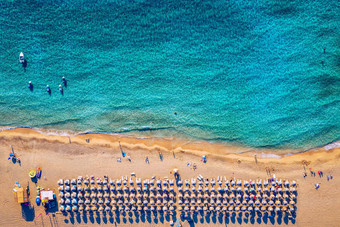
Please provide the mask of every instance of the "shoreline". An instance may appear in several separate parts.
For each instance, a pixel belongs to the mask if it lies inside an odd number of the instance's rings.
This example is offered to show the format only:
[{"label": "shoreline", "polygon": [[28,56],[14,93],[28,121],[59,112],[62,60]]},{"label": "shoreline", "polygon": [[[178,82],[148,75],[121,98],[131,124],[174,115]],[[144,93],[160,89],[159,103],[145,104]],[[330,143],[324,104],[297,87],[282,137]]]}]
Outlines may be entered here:
[{"label": "shoreline", "polygon": [[[246,147],[229,145],[218,143],[212,143],[207,141],[189,140],[166,137],[152,137],[128,135],[116,133],[106,133],[84,132],[77,133],[72,131],[43,129],[39,128],[23,127],[17,126],[19,127],[0,127],[0,137],[4,134],[15,136],[36,139],[42,138],[50,140],[57,141],[64,143],[77,143],[81,145],[95,145],[114,148],[115,149],[119,148],[119,142],[123,148],[124,147],[131,149],[155,150],[161,152],[187,153],[198,156],[206,155],[219,157],[238,156],[249,156],[253,157],[255,154],[259,157],[265,159],[282,159],[282,158],[310,152],[332,150],[340,147],[340,141],[336,141],[317,147],[305,150],[283,149],[263,149]],[[89,143],[85,140],[90,139]]]}]

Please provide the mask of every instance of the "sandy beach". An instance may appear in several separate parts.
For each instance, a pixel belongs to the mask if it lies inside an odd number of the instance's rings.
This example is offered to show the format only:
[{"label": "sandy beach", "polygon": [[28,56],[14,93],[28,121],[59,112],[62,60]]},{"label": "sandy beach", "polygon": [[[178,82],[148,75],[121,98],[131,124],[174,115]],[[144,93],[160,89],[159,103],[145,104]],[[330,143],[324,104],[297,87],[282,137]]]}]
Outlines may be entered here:
[{"label": "sandy beach", "polygon": [[[31,129],[18,128],[0,131],[1,174],[0,183],[1,190],[0,203],[2,207],[0,211],[0,226],[65,226],[102,225],[133,226],[137,225],[135,217],[121,217],[120,222],[115,224],[115,215],[99,216],[95,214],[91,217],[64,215],[59,212],[46,215],[42,207],[36,206],[33,195],[30,200],[34,206],[34,217],[30,220],[26,221],[22,213],[21,206],[15,201],[12,190],[16,181],[26,188],[28,181],[32,192],[35,192],[35,184],[31,182],[28,173],[31,169],[42,168],[42,178],[37,182],[37,186],[58,190],[57,180],[61,178],[75,178],[79,176],[94,175],[100,177],[106,175],[112,178],[120,178],[124,176],[130,176],[133,171],[139,178],[164,177],[174,178],[169,172],[175,168],[179,169],[182,179],[196,177],[200,174],[207,177],[225,176],[229,178],[247,179],[270,178],[275,174],[276,178],[281,179],[296,180],[298,185],[297,212],[295,221],[286,223],[256,221],[252,223],[244,216],[234,221],[229,221],[228,226],[339,226],[340,220],[339,174],[340,170],[340,148],[319,148],[291,155],[284,155],[295,151],[272,152],[276,156],[271,156],[270,150],[256,150],[210,143],[179,140],[167,138],[141,139],[119,135],[91,134],[68,136],[46,135]],[[151,222],[138,221],[138,226],[169,226],[169,221],[158,219],[152,216]],[[226,226],[226,222],[212,219],[208,222],[204,219],[198,219],[197,223],[192,223],[196,226]],[[21,164],[13,162],[7,158],[11,150],[12,145],[16,156],[20,158]],[[122,162],[116,162],[121,156],[121,148],[131,159],[130,163],[126,158],[122,158]],[[323,177],[311,176],[310,171],[323,171]],[[200,162],[202,155],[207,155],[207,163]],[[321,186],[317,191],[313,186],[317,183]],[[189,222],[182,222],[183,226],[190,226]],[[144,161],[147,156],[150,161],[149,165]],[[193,163],[198,167],[195,171],[192,167]],[[329,175],[333,176],[332,180],[326,180]],[[303,172],[307,172],[307,177],[303,177]],[[159,157],[160,152],[163,156],[163,161]]]}]

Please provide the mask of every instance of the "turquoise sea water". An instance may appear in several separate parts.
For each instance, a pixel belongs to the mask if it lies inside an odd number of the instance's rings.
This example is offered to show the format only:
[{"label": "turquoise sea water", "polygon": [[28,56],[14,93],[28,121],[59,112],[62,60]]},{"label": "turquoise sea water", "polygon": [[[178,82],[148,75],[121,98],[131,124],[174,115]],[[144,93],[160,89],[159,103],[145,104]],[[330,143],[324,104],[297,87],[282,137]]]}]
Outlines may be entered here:
[{"label": "turquoise sea water", "polygon": [[[120,1],[78,1],[23,0],[23,1],[0,1],[0,126],[25,126],[63,130],[103,132],[117,132],[142,135],[173,136],[256,147],[307,149],[340,139],[340,2],[335,0],[279,0],[275,1],[263,0],[248,1],[240,0],[171,1],[167,0],[149,1],[136,0]],[[19,63],[18,56],[22,50],[27,60],[26,73]],[[58,90],[63,75],[69,83],[62,96]],[[34,88],[33,93],[27,88],[28,81],[32,81]],[[47,83],[52,88],[51,96],[46,91]],[[150,126],[152,130],[142,130],[144,126]]]}]

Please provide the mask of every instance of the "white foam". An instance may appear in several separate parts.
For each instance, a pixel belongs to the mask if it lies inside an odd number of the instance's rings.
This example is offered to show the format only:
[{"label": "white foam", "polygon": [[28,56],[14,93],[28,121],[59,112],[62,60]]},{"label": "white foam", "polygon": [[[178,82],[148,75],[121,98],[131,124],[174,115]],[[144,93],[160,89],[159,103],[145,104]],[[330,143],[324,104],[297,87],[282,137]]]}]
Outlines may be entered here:
[{"label": "white foam", "polygon": [[262,158],[269,158],[280,159],[281,157],[281,156],[273,154],[261,153],[260,156]]},{"label": "white foam", "polygon": [[325,150],[329,150],[334,149],[340,147],[340,142],[336,142],[329,144],[324,147]]}]

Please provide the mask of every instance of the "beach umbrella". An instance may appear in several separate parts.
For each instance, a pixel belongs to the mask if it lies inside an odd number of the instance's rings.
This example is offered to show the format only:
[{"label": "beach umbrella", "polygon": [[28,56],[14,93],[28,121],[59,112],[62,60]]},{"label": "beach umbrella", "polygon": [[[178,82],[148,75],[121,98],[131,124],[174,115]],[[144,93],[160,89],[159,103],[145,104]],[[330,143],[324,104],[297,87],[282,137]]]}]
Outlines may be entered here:
[{"label": "beach umbrella", "polygon": [[64,199],[61,198],[59,201],[60,204],[64,204],[65,203]]},{"label": "beach umbrella", "polygon": [[84,202],[81,198],[78,202],[78,205],[80,205],[84,204]]},{"label": "beach umbrella", "polygon": [[132,211],[136,211],[137,209],[134,205],[131,209]]},{"label": "beach umbrella", "polygon": [[67,198],[65,201],[65,204],[71,204],[71,199]]},{"label": "beach umbrella", "polygon": [[250,205],[248,208],[248,211],[252,211],[253,209]]},{"label": "beach umbrella", "polygon": [[269,205],[273,205],[274,203],[271,199],[269,202]]},{"label": "beach umbrella", "polygon": [[73,205],[72,207],[72,211],[76,212],[77,210],[78,212],[78,206],[77,205]]},{"label": "beach umbrella", "polygon": [[89,199],[86,199],[85,201],[85,205],[89,205],[91,203]]},{"label": "beach umbrella", "polygon": [[246,206],[242,206],[241,209],[242,211],[246,211],[247,209],[247,207]]},{"label": "beach umbrella", "polygon": [[260,201],[258,200],[256,200],[255,203],[255,205],[260,205]]},{"label": "beach umbrella", "polygon": [[65,210],[69,212],[71,211],[71,206],[69,205],[67,205]]},{"label": "beach umbrella", "polygon": [[236,205],[240,205],[241,203],[238,199],[236,202]]},{"label": "beach umbrella", "polygon": [[234,203],[233,199],[232,201],[231,199],[229,202],[230,205],[233,205]]},{"label": "beach umbrella", "polygon": [[223,205],[227,205],[228,203],[228,201],[227,200],[223,200]]},{"label": "beach umbrella", "polygon": [[287,205],[288,203],[285,199],[283,202],[283,205]]},{"label": "beach umbrella", "polygon": [[71,195],[71,198],[76,198],[77,197],[77,193],[75,192],[74,191]]},{"label": "beach umbrella", "polygon": [[64,193],[62,192],[60,192],[58,196],[61,198],[63,198],[64,197]]},{"label": "beach umbrella", "polygon": [[62,192],[64,191],[64,186],[59,186],[58,189],[61,193]]},{"label": "beach umbrella", "polygon": [[207,205],[209,203],[208,200],[204,200],[204,205]]},{"label": "beach umbrella", "polygon": [[77,199],[72,199],[72,202],[70,203],[74,204],[78,204],[78,203]]},{"label": "beach umbrella", "polygon": [[234,207],[233,206],[229,206],[228,210],[231,211],[233,211]]},{"label": "beach umbrella", "polygon": [[263,205],[266,205],[267,203],[265,199],[263,199],[262,202]]}]

